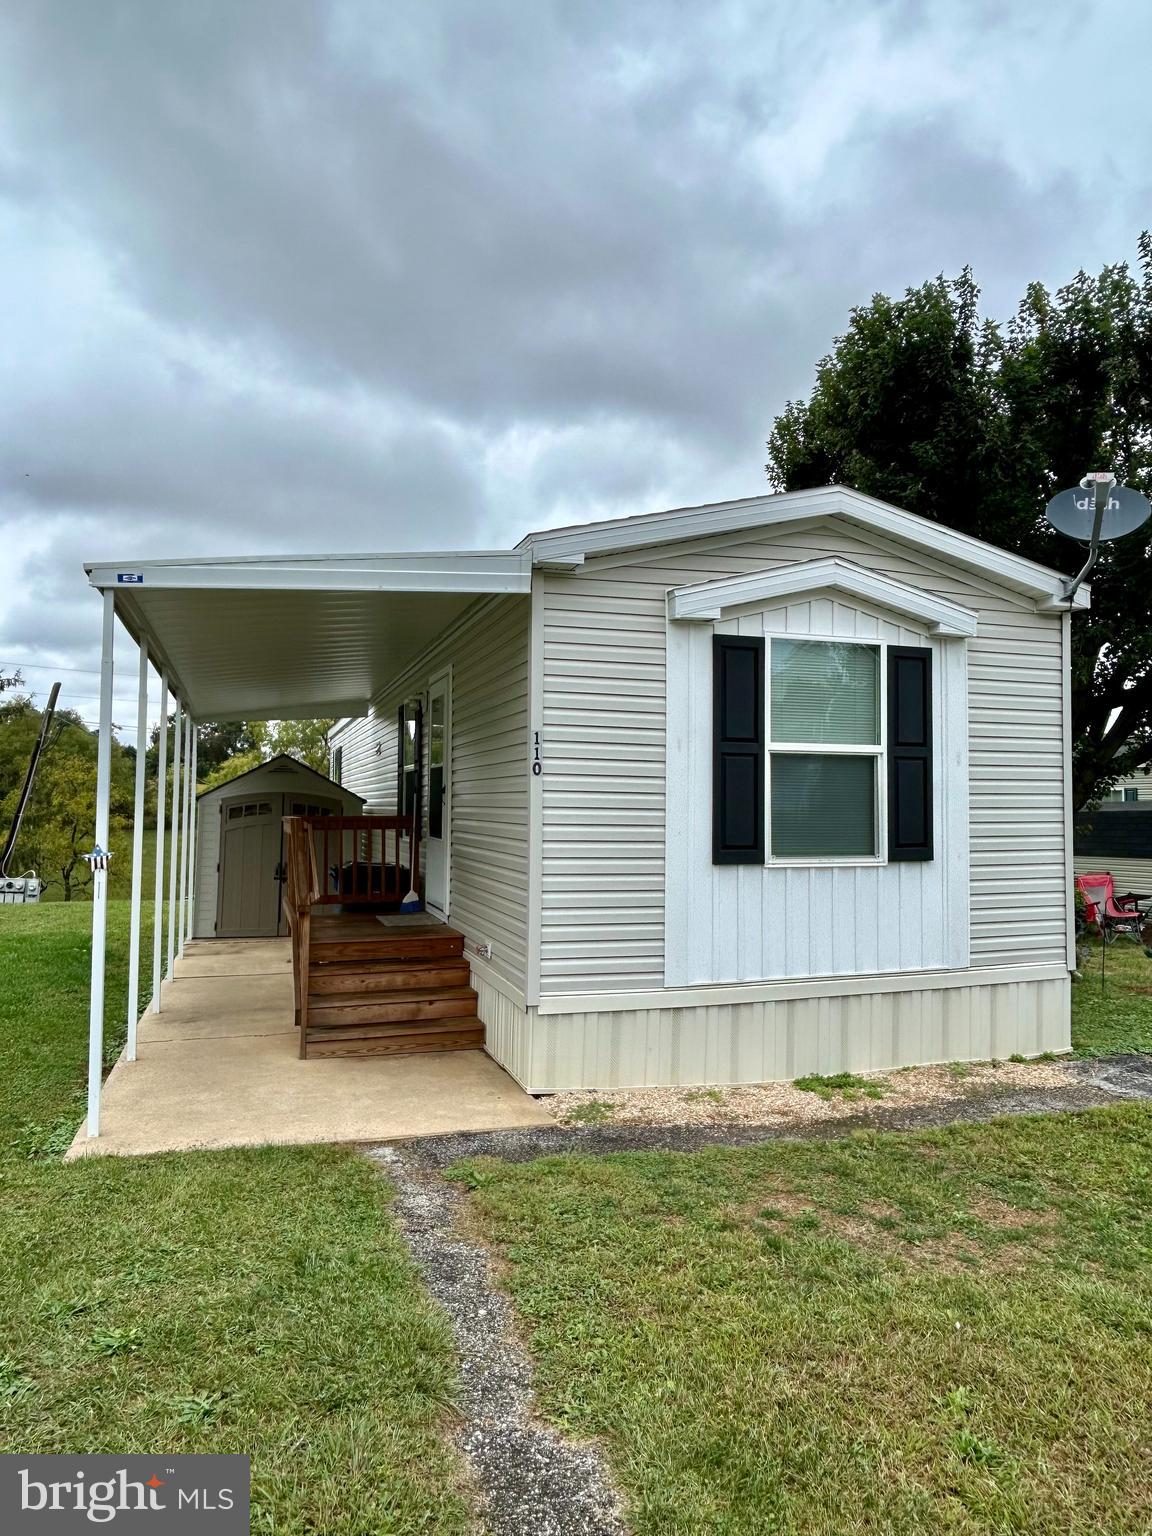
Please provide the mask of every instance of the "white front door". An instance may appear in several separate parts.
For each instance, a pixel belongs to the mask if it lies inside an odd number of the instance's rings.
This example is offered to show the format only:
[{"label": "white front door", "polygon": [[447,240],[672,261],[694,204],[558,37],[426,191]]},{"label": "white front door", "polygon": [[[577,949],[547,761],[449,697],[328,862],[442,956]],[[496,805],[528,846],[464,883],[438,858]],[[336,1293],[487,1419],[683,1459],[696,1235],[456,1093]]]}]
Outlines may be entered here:
[{"label": "white front door", "polygon": [[428,738],[427,834],[424,850],[425,888],[425,906],[435,914],[446,919],[449,907],[449,863],[451,788],[451,702],[449,677],[445,675],[430,684],[426,719]]}]

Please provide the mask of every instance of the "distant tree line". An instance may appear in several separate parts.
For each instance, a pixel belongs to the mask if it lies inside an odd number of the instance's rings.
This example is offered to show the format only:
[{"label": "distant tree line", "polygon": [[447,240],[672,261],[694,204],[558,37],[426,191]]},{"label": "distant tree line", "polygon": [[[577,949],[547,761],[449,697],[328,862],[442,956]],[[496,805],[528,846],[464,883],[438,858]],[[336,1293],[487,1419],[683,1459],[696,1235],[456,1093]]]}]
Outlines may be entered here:
[{"label": "distant tree line", "polygon": [[[58,708],[15,851],[13,873],[33,869],[45,883],[45,896],[68,901],[90,895],[91,875],[83,856],[94,846],[97,736],[74,710]],[[271,722],[203,722],[197,727],[198,791],[216,786],[283,751],[324,773],[328,764],[326,737],[331,720]],[[43,712],[24,691],[19,673],[0,678],[0,842],[11,824]],[[109,868],[109,894],[114,898],[131,894],[131,831],[135,790],[135,748],[120,741],[113,727],[109,844],[114,856]],[[159,728],[154,726],[146,753],[145,824],[151,830],[156,816]],[[172,779],[170,734],[165,795],[170,796]]]}]

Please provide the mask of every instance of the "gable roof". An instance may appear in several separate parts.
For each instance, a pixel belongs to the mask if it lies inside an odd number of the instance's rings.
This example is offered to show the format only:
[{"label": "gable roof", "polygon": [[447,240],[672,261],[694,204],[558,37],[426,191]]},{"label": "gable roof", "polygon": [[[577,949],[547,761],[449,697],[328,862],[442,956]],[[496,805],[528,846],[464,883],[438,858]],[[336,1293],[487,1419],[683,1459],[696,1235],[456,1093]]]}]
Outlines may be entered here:
[{"label": "gable roof", "polygon": [[[816,518],[837,517],[920,548],[999,583],[1032,596],[1041,608],[1059,610],[1069,608],[1062,574],[941,524],[843,486],[829,486],[698,506],[531,533],[516,548],[530,550],[534,565],[578,569],[589,556],[621,552],[741,530],[780,526]],[[1078,610],[1089,606],[1089,588],[1080,587],[1070,606]]]},{"label": "gable roof", "polygon": [[231,779],[198,792],[197,800],[229,789],[253,774],[281,765],[288,765],[323,786],[364,803],[366,798],[345,787],[287,753],[280,753]]}]

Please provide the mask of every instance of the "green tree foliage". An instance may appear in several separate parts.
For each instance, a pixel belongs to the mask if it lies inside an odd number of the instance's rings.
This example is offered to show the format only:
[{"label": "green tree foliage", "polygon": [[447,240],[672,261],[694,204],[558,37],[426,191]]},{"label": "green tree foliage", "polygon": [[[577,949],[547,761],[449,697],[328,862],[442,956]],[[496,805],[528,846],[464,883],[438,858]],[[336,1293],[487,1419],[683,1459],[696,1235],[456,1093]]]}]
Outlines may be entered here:
[{"label": "green tree foliage", "polygon": [[[97,737],[72,710],[59,710],[56,715],[15,850],[14,868],[37,870],[47,888],[58,887],[65,901],[87,892],[92,878],[82,856],[94,847]],[[41,721],[41,712],[27,696],[18,695],[0,705],[0,826],[6,830],[12,819]],[[124,895],[130,886],[131,826],[134,791],[134,754],[113,739],[109,844],[114,856],[110,869],[110,890]]]},{"label": "green tree foliage", "polygon": [[[238,755],[248,753],[259,746],[263,726],[241,721],[218,722],[206,721],[197,725],[197,756],[198,778],[203,781],[224,763]],[[147,758],[147,773],[150,778],[155,778],[158,770],[158,726],[154,726],[150,734]],[[170,712],[168,719],[168,728],[170,733],[174,717]],[[169,736],[169,754],[171,750],[171,736]]]},{"label": "green tree foliage", "polygon": [[[327,734],[334,722],[330,719],[250,722],[243,727],[243,736],[238,739],[251,744],[220,761],[209,773],[199,772],[200,790],[213,788],[257,767],[260,763],[282,754],[291,756],[319,772],[327,774],[329,766]],[[199,761],[201,771],[203,767],[203,750],[201,746]]]},{"label": "green tree foliage", "polygon": [[267,755],[272,756],[283,753],[293,757],[320,773],[327,774],[329,767],[328,733],[335,721],[328,718],[309,720],[287,720],[274,722],[269,731]]},{"label": "green tree foliage", "polygon": [[[1082,272],[1052,295],[1038,283],[1030,285],[1013,319],[1003,327],[979,316],[979,290],[969,270],[953,281],[940,276],[896,300],[881,295],[851,313],[849,328],[819,365],[811,397],[788,404],[771,431],[767,472],[773,485],[785,491],[841,482],[1057,569],[1071,571],[1084,563],[1081,547],[1054,533],[1042,518],[1046,500],[1093,469],[1112,469],[1120,481],[1152,495],[1152,238],[1142,235],[1138,275],[1121,263],[1092,276]],[[1073,621],[1074,796],[1078,809],[1100,797],[1115,781],[1152,760],[1152,525],[1105,548],[1092,578],[1092,608]]]}]

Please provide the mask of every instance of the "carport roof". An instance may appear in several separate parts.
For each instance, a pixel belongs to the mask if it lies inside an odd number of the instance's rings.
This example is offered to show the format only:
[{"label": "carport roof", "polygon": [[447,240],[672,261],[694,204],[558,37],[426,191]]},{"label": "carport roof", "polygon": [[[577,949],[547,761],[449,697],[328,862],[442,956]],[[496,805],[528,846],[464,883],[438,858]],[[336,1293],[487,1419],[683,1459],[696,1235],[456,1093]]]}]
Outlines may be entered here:
[{"label": "carport roof", "polygon": [[365,714],[372,698],[478,598],[487,594],[529,594],[531,585],[530,552],[478,552],[86,563],[90,585],[114,593],[116,613],[135,640],[147,640],[151,661],[167,673],[169,684],[195,719],[249,719],[341,717]]}]

